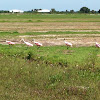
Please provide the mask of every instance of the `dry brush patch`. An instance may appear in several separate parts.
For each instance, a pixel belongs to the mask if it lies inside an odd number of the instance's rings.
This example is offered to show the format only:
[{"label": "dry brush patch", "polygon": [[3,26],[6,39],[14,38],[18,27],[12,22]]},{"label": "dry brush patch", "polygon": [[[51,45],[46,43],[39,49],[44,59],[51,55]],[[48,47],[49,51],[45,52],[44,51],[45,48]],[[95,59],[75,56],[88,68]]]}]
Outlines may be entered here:
[{"label": "dry brush patch", "polygon": [[59,45],[65,45],[64,41],[68,41],[72,43],[73,45],[78,47],[79,46],[95,46],[95,42],[98,41],[96,42],[100,42],[100,34],[89,34],[91,35],[87,34],[64,34],[60,35],[27,35],[19,36],[19,38],[26,38],[26,39],[30,38],[34,38],[38,41],[42,43],[43,43],[44,46],[48,46]]},{"label": "dry brush patch", "polygon": [[82,30],[80,31],[84,30],[83,31],[85,30],[86,31],[93,30],[91,31],[97,30],[95,31],[100,31],[100,22],[29,22],[31,23],[26,22],[22,23],[23,22],[12,22],[14,23],[10,22],[1,22],[0,25],[0,31],[13,31],[24,32],[22,33],[27,32],[33,32],[38,31],[36,32],[41,31],[41,32],[48,31],[64,31],[68,30],[71,31],[71,30],[75,31],[73,30],[77,31]]},{"label": "dry brush patch", "polygon": [[22,44],[21,39],[24,38],[25,40],[26,41],[32,43],[33,43],[32,40],[33,39],[34,39],[39,42],[43,44],[43,46],[48,46],[61,45],[65,45],[64,41],[67,41],[72,43],[74,48],[75,45],[75,47],[86,46],[95,46],[95,42],[99,42],[100,44],[100,34],[64,34],[60,35],[59,33],[59,35],[55,34],[56,35],[52,34],[48,34],[50,35],[25,35],[11,36],[1,37],[0,42],[2,44],[6,44],[5,39],[7,39],[16,43],[17,44]]}]

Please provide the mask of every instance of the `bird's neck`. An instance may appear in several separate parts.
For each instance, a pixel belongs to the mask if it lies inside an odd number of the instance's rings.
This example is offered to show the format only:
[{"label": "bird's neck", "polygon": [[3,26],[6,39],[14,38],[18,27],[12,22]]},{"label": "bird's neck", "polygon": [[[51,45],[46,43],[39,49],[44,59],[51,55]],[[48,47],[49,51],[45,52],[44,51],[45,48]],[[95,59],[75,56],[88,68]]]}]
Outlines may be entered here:
[{"label": "bird's neck", "polygon": [[35,43],[35,40],[32,41]]},{"label": "bird's neck", "polygon": [[22,40],[24,42],[25,42],[23,38]]}]

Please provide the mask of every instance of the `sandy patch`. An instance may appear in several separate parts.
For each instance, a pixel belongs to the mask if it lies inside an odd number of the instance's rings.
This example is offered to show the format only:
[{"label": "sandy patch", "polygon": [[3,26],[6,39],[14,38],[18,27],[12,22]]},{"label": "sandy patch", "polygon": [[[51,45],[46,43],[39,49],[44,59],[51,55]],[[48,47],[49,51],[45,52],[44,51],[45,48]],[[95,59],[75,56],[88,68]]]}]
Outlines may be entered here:
[{"label": "sandy patch", "polygon": [[[75,45],[76,47],[83,46],[95,46],[95,42],[99,42],[100,44],[100,34],[64,34],[60,35],[24,35],[20,36],[16,39],[15,37],[15,40],[13,36],[13,39],[9,40],[15,42],[17,44],[22,44],[21,40],[20,42],[21,38],[22,38],[26,39],[24,40],[31,43],[33,43],[32,40],[32,39],[36,39],[34,40],[37,41],[43,44],[43,46],[48,46],[61,45],[65,45],[64,41],[67,41],[72,43],[74,47]],[[6,44],[5,40],[0,40],[0,44]]]},{"label": "sandy patch", "polygon": [[94,46],[95,44],[95,42],[99,42],[100,44],[100,34],[65,34],[67,35],[64,34],[62,35],[30,35],[18,36],[21,38],[25,38],[26,39],[31,38],[32,39],[33,38],[37,41],[41,42],[44,46],[48,46],[59,45],[65,45],[64,41],[66,41],[70,42],[75,46]]}]

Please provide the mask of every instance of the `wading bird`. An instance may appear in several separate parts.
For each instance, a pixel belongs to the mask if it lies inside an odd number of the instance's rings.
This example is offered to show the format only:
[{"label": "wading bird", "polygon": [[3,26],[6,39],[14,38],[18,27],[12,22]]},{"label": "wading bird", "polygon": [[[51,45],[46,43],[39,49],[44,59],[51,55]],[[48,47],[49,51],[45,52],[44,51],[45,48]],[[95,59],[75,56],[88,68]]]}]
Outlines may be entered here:
[{"label": "wading bird", "polygon": [[6,40],[6,43],[10,45],[14,45],[16,43],[9,41]]},{"label": "wading bird", "polygon": [[32,46],[34,45],[28,42],[24,41],[24,39],[20,39],[28,46]]},{"label": "wading bird", "polygon": [[37,47],[43,46],[41,43],[37,42],[36,43],[34,39],[32,40],[36,46],[39,46]]},{"label": "wading bird", "polygon": [[64,41],[67,47],[68,50],[68,47],[72,47],[72,44],[68,42]]},{"label": "wading bird", "polygon": [[96,47],[100,48],[100,44],[96,42]]}]

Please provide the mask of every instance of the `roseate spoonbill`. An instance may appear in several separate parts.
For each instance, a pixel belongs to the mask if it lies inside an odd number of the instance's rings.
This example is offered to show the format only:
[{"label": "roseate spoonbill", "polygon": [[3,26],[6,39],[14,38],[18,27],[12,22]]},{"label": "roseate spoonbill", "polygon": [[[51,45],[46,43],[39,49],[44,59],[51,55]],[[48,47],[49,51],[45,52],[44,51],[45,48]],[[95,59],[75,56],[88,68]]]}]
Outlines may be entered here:
[{"label": "roseate spoonbill", "polygon": [[14,45],[16,43],[9,41],[6,40],[6,43],[10,45]]},{"label": "roseate spoonbill", "polygon": [[71,43],[64,41],[67,47],[68,50],[68,47],[72,47],[72,43]]},{"label": "roseate spoonbill", "polygon": [[39,47],[44,45],[40,44],[42,43],[36,42],[35,42],[34,38],[33,40],[34,44]]},{"label": "roseate spoonbill", "polygon": [[100,48],[100,44],[96,42],[96,47]]},{"label": "roseate spoonbill", "polygon": [[34,45],[28,42],[24,41],[24,39],[21,40],[28,46],[32,46]]}]

